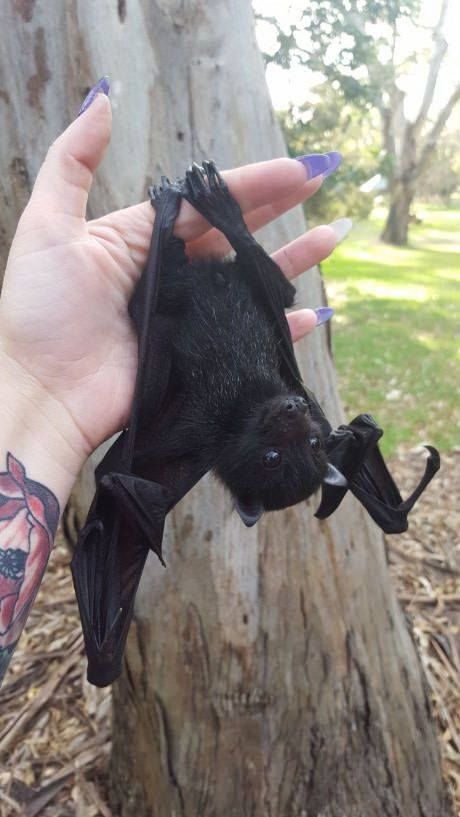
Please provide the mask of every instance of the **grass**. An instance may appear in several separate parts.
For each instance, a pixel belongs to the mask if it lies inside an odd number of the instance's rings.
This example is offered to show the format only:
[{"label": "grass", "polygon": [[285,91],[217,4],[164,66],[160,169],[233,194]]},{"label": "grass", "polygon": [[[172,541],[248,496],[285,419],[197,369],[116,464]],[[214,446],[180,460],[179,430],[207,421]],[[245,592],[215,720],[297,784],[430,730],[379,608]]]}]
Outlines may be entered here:
[{"label": "grass", "polygon": [[393,454],[400,445],[430,442],[445,451],[460,444],[459,384],[460,274],[460,209],[443,209],[430,206],[417,206],[417,213],[423,223],[411,227],[409,248],[397,248],[382,244],[378,238],[384,213],[376,212],[368,222],[356,225],[347,239],[322,266],[330,305],[335,308],[333,343],[341,396],[349,419],[363,411],[373,414],[385,430],[382,448],[386,454]]}]

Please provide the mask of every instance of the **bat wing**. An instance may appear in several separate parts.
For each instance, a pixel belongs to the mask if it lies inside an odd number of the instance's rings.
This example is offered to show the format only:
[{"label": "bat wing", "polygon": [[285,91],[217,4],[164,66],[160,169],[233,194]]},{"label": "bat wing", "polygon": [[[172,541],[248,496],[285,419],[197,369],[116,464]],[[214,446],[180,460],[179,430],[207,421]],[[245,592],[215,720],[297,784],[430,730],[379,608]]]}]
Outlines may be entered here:
[{"label": "bat wing", "polygon": [[[121,671],[121,662],[134,606],[135,597],[149,550],[154,551],[163,565],[162,544],[165,519],[168,512],[206,472],[207,468],[200,468],[191,460],[180,458],[157,470],[161,483],[133,475],[109,470],[100,477],[96,494],[86,523],[80,534],[71,565],[72,574],[80,612],[88,662],[88,680],[99,687],[113,682]],[[105,460],[107,467],[114,455]]]},{"label": "bat wing", "polygon": [[334,512],[349,489],[354,494],[377,524],[387,534],[404,532],[408,526],[408,514],[440,467],[440,457],[436,449],[430,446],[426,446],[429,453],[422,478],[410,496],[404,501],[399,490],[389,471],[378,445],[378,441],[383,433],[370,415],[364,414],[354,419],[349,425],[343,425],[329,435],[326,443],[329,461],[347,478],[348,487],[344,487],[322,484],[322,501],[315,515],[322,520]]},{"label": "bat wing", "polygon": [[[109,450],[96,471],[97,490],[85,525],[80,534],[71,566],[83,629],[88,660],[88,680],[99,686],[106,686],[120,674],[122,656],[133,611],[135,596],[149,550],[153,550],[163,563],[161,548],[165,518],[168,512],[207,470],[183,455],[165,464],[153,465],[147,475],[136,467],[136,446],[145,431],[143,420],[148,416],[151,421],[174,396],[169,394],[170,348],[170,328],[155,311],[158,294],[160,268],[169,244],[181,197],[176,188],[163,179],[163,188],[153,190],[156,215],[147,264],[130,305],[130,313],[136,326],[139,344],[139,362],[133,405],[128,429],[124,431]],[[175,253],[178,239],[173,239]]]},{"label": "bat wing", "polygon": [[161,558],[161,543],[168,499],[162,486],[124,474],[112,473],[105,476],[99,485],[88,520],[81,532],[71,565],[74,584],[78,601],[88,661],[88,680],[100,687],[112,682],[120,673],[122,656],[132,615],[135,596],[149,549],[153,548]]}]

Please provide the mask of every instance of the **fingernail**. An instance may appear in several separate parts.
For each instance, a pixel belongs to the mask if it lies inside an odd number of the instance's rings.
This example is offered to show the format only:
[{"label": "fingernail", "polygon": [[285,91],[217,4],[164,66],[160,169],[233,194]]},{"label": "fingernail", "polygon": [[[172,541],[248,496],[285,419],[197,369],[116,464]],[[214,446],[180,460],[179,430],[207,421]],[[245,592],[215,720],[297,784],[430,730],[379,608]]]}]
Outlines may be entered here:
[{"label": "fingernail", "polygon": [[317,318],[317,322],[316,326],[321,325],[330,320],[334,313],[333,309],[329,307],[321,307],[314,310],[316,314]]},{"label": "fingernail", "polygon": [[313,154],[295,157],[307,170],[308,179],[312,179],[321,174],[326,175],[326,172],[330,165],[330,161],[327,154]]},{"label": "fingernail", "polygon": [[336,220],[330,223],[329,225],[334,232],[336,238],[337,244],[338,244],[347,236],[351,229],[353,225],[352,219],[344,217]]},{"label": "fingernail", "polygon": [[85,98],[83,102],[77,115],[77,117],[87,110],[92,103],[96,97],[98,93],[102,93],[108,96],[110,89],[110,81],[108,76],[104,76],[93,86]]},{"label": "fingernail", "polygon": [[341,163],[342,159],[342,154],[336,151],[332,151],[325,154],[328,158],[329,162],[329,167],[325,170],[324,174],[323,174],[325,178],[334,172],[338,168]]}]

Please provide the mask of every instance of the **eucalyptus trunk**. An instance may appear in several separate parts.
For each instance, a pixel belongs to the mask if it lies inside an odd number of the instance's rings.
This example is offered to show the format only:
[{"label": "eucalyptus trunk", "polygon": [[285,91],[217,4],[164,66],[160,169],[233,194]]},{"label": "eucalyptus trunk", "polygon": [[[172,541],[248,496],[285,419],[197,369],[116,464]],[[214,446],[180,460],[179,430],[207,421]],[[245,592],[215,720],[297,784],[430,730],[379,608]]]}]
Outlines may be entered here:
[{"label": "eucalyptus trunk", "polygon": [[[383,87],[379,105],[382,121],[382,135],[383,147],[391,164],[388,170],[389,182],[389,209],[385,226],[380,238],[387,243],[399,246],[407,244],[411,205],[418,188],[420,179],[427,170],[433,158],[438,141],[451,115],[460,100],[460,81],[453,86],[448,97],[443,99],[443,104],[434,113],[432,109],[441,70],[448,48],[444,33],[450,0],[440,0],[434,6],[437,16],[437,21],[432,30],[432,47],[425,74],[423,92],[419,109],[414,121],[406,117],[406,92],[401,89],[396,81],[396,64],[391,65],[394,76],[388,88]],[[396,24],[393,28],[393,58],[396,51],[397,29]]]},{"label": "eucalyptus trunk", "polygon": [[[247,817],[382,817],[443,817],[448,813],[441,776],[437,742],[418,654],[389,580],[383,538],[350,496],[331,520],[319,522],[312,517],[319,498],[268,518],[249,531],[238,520],[220,486],[205,478],[170,515],[165,540],[166,571],[154,557],[149,561],[138,596],[121,679],[114,685],[112,783],[113,812],[121,817]],[[102,73],[111,75],[114,124],[112,142],[91,195],[90,212],[95,215],[142,199],[148,183],[162,172],[175,176],[192,161],[212,156],[222,168],[285,154],[285,150],[265,86],[263,64],[255,43],[251,9],[247,0],[190,0],[128,0],[88,2],[5,0],[0,9],[2,30],[9,32],[0,45],[0,104],[3,116],[0,150],[1,246],[5,254],[17,219],[50,141],[73,116],[85,91]],[[306,383],[315,391],[334,424],[342,419],[326,328],[320,328],[298,348]],[[264,233],[264,246],[273,249],[305,229],[300,207]],[[318,270],[311,270],[299,288],[299,304],[322,305],[325,291]],[[87,501],[87,487],[75,497],[76,509]]]},{"label": "eucalyptus trunk", "polygon": [[414,196],[414,192],[410,184],[399,181],[394,183],[391,190],[389,211],[385,225],[381,237],[384,242],[397,246],[406,246],[408,242],[408,235],[410,220],[410,212]]},{"label": "eucalyptus trunk", "polygon": [[384,140],[388,152],[392,159],[391,169],[389,173],[389,187],[388,198],[389,207],[386,222],[380,238],[385,242],[397,246],[407,246],[408,240],[410,217],[410,211],[416,190],[418,176],[422,168],[418,167],[417,144],[417,137],[414,124],[407,121],[404,112],[404,93],[396,88],[391,103],[391,111],[386,111],[382,118]]}]

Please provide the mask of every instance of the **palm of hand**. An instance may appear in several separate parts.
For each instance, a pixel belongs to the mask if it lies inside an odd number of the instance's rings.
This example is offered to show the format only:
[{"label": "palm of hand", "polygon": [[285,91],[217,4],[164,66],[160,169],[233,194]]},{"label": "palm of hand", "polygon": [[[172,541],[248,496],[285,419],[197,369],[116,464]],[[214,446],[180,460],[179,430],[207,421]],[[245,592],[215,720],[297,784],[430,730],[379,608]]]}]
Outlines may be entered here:
[{"label": "palm of hand", "polygon": [[0,316],[5,352],[20,365],[23,371],[63,405],[79,430],[88,453],[127,422],[133,394],[137,364],[137,343],[134,329],[127,311],[127,304],[140,271],[132,259],[126,244],[117,229],[105,225],[103,220],[87,224],[84,220],[63,216],[54,219],[53,227],[29,225],[26,211],[22,219],[11,250],[0,307]]},{"label": "palm of hand", "polygon": [[[86,223],[86,205],[94,173],[110,140],[111,125],[109,98],[99,93],[88,109],[53,143],[39,172],[31,198],[21,218],[10,253],[0,303],[0,350],[3,364],[13,361],[12,371],[20,377],[12,383],[15,390],[21,389],[33,412],[40,410],[47,427],[55,429],[57,439],[67,443],[63,460],[77,454],[74,470],[78,471],[83,458],[128,422],[137,371],[137,337],[126,307],[145,263],[152,230],[153,213],[148,201]],[[313,194],[322,182],[319,177],[306,182],[304,167],[291,159],[280,159],[230,171],[228,177],[252,232]],[[330,227],[317,227],[279,250],[272,256],[290,279],[327,256],[337,243]],[[226,241],[185,203],[176,226],[192,255],[225,255],[229,249]],[[300,310],[288,316],[294,340],[301,338],[317,324],[313,310]]]}]

